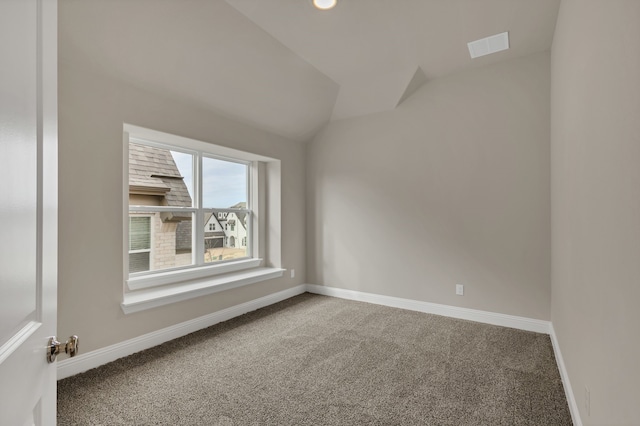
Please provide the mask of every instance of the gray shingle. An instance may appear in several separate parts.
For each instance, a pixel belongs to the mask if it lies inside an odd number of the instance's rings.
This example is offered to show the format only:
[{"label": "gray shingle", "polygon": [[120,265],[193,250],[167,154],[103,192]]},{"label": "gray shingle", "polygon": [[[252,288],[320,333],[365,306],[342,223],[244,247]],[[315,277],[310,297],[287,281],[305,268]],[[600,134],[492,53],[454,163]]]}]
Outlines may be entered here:
[{"label": "gray shingle", "polygon": [[[134,143],[129,143],[129,194],[156,194],[164,196],[162,204],[166,206],[187,207],[192,206],[192,200],[185,183],[169,150],[162,149]],[[191,215],[176,214],[171,216],[173,220],[182,217],[186,220],[190,220]]]}]

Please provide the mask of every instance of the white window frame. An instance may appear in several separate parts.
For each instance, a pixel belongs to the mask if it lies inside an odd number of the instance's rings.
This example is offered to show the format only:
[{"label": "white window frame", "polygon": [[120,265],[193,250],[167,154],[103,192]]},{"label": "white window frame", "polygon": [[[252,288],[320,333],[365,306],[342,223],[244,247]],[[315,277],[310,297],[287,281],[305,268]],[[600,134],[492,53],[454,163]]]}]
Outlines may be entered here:
[{"label": "white window frame", "polygon": [[[266,176],[274,175],[279,186],[280,161],[274,159],[205,142],[143,128],[125,123],[123,129],[124,160],[123,201],[124,224],[123,233],[127,248],[123,254],[123,276],[124,280],[122,309],[127,313],[134,312],[236,287],[282,276],[284,270],[279,267],[280,249],[279,231],[268,243],[267,238],[267,228],[279,228],[279,208],[266,207]],[[197,200],[202,200],[201,166],[203,156],[242,163],[249,165],[247,208],[251,210],[247,226],[248,258],[217,262],[213,264],[197,264],[196,257],[201,250],[204,255],[204,212],[217,211],[235,212],[235,209],[207,208],[196,205],[189,207],[140,206],[130,210],[128,185],[129,141],[196,155],[199,160],[194,163],[194,192],[198,192]],[[194,263],[190,266],[154,271],[129,274],[128,269],[128,216],[137,210],[141,212],[170,211],[194,212],[194,227],[192,253]],[[279,205],[280,188],[275,186],[270,197],[276,196]],[[278,217],[273,217],[273,223],[266,218],[276,210]],[[271,258],[264,259],[268,249]]]},{"label": "white window frame", "polygon": [[[192,207],[161,206],[129,205],[129,214],[144,214],[150,212],[157,213],[178,211],[193,214],[192,264],[178,267],[140,272],[130,273],[126,284],[133,290],[147,288],[170,283],[180,276],[196,278],[220,274],[260,266],[262,260],[252,244],[253,230],[255,226],[253,222],[255,207],[258,201],[256,186],[258,180],[253,178],[258,172],[258,165],[256,161],[250,161],[234,158],[224,157],[202,149],[194,150],[188,147],[172,145],[129,135],[129,142],[192,155],[194,160],[193,167],[193,186],[194,198]],[[224,212],[231,213],[242,212],[250,216],[250,225],[247,230],[249,237],[247,251],[248,255],[240,258],[209,263],[204,263],[204,213]],[[203,199],[202,188],[202,164],[204,158],[208,158],[241,164],[247,166],[247,209],[238,209],[205,207],[201,204]]]}]

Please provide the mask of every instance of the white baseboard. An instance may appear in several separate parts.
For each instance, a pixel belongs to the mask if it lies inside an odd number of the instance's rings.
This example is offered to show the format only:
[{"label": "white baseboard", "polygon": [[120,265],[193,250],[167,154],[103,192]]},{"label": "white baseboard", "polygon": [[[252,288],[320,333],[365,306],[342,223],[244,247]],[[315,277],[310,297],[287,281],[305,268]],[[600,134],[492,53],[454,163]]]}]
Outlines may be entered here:
[{"label": "white baseboard", "polygon": [[552,323],[546,321],[426,302],[311,284],[304,284],[295,287],[178,324],[94,351],[79,355],[75,357],[59,361],[57,365],[58,380],[69,377],[174,339],[244,314],[276,303],[306,292],[416,311],[536,332],[550,335],[554,351],[574,425],[582,426],[581,420],[576,401]]},{"label": "white baseboard", "polygon": [[158,345],[168,341],[233,318],[258,309],[262,308],[306,292],[306,285],[299,286],[276,293],[200,317],[131,339],[97,350],[59,361],[57,365],[57,374],[58,380],[95,368],[115,360]]},{"label": "white baseboard", "polygon": [[71,358],[59,361],[57,365],[58,380],[69,377],[174,339],[244,314],[273,304],[306,292],[382,305],[502,326],[547,334],[550,334],[557,361],[574,424],[578,426],[582,426],[575,399],[564,364],[555,333],[550,322],[546,321],[495,313],[399,298],[311,284],[304,284],[295,287],[178,324]]},{"label": "white baseboard", "polygon": [[432,303],[362,292],[311,284],[306,285],[307,292],[346,299],[371,303],[432,314],[467,320],[547,334],[551,331],[551,323],[547,321],[477,310],[446,305]]},{"label": "white baseboard", "polygon": [[564,389],[574,426],[583,426],[578,408],[577,402],[569,378],[562,355],[553,324],[551,324],[550,335],[554,351],[556,362],[558,366]]},{"label": "white baseboard", "polygon": [[555,331],[551,322],[540,320],[483,311],[418,301],[349,290],[317,285],[307,284],[306,288],[307,292],[323,295],[399,308],[456,318],[542,333],[550,335],[556,361],[560,374],[574,426],[582,426],[582,423],[575,397],[563,359]]}]

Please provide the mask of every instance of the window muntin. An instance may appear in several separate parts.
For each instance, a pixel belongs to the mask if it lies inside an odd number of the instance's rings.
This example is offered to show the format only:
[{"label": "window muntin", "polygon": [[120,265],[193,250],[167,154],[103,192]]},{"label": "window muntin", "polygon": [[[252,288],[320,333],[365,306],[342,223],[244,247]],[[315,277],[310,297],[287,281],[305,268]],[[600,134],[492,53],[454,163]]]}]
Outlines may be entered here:
[{"label": "window muntin", "polygon": [[[131,218],[143,214],[150,218],[150,237],[155,249],[148,248],[148,264],[142,263],[134,256],[129,256],[129,277],[134,278],[170,270],[190,269],[194,267],[209,266],[252,257],[251,239],[252,213],[250,206],[250,181],[252,162],[218,157],[209,153],[148,141],[131,138],[129,144],[129,214]],[[233,226],[228,227],[228,220],[218,219],[218,215],[234,220]],[[128,229],[131,236],[132,226]]]}]

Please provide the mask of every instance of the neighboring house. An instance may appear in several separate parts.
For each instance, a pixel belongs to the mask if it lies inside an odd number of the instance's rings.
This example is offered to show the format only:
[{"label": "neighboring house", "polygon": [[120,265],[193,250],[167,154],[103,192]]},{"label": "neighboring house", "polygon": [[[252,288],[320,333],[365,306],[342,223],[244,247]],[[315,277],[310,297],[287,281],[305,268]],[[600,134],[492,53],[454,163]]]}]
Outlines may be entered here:
[{"label": "neighboring house", "polygon": [[[247,214],[242,212],[233,212],[219,211],[205,217],[204,234],[206,249],[221,247],[236,248],[247,248]],[[232,209],[242,209],[246,208],[246,203],[239,203],[230,207]]]},{"label": "neighboring house", "polygon": [[[129,268],[130,272],[164,269],[192,263],[191,246],[191,227],[192,215],[178,212],[148,213],[130,213],[130,237]],[[192,200],[184,181],[169,150],[162,149],[139,144],[129,143],[129,206],[165,206],[188,207],[192,206]]]},{"label": "neighboring house", "polygon": [[[216,220],[221,227],[225,238],[224,246],[231,248],[247,248],[247,215],[242,212],[223,212],[221,211],[216,214]],[[246,203],[242,202],[230,207],[231,208],[246,209]],[[205,232],[207,232],[207,228],[205,226]]]},{"label": "neighboring house", "polygon": [[205,249],[212,249],[217,248],[224,247],[225,239],[226,236],[223,225],[217,220],[217,214],[209,213],[205,215],[204,235],[205,241]]}]

